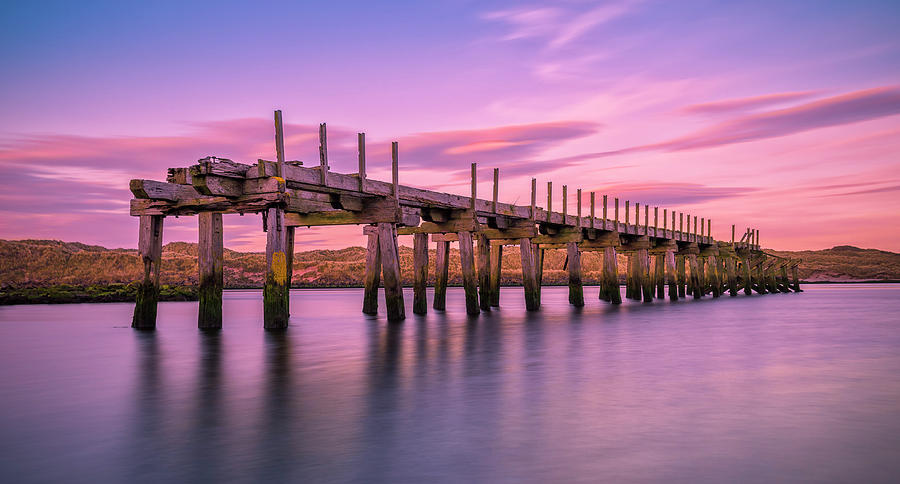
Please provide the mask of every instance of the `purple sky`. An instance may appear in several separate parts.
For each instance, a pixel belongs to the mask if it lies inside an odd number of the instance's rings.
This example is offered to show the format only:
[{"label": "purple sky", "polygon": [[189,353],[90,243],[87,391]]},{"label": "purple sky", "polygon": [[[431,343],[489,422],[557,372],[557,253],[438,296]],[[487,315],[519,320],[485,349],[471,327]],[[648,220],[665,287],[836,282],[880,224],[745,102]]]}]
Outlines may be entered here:
[{"label": "purple sky", "polygon": [[[539,179],[538,200],[544,202],[546,181],[568,186],[573,208],[576,188],[713,219],[714,236],[730,239],[730,225],[759,227],[764,246],[780,249],[817,249],[846,244],[900,251],[900,5],[896,2],[686,2],[640,1],[524,3],[518,2],[356,2],[306,3],[256,2],[252,6],[221,2],[4,2],[0,9],[0,62],[4,66],[0,100],[0,238],[52,238],[118,247],[135,247],[137,220],[127,215],[130,178],[164,179],[167,167],[186,166],[209,154],[246,162],[273,157],[272,110],[284,110],[288,159],[317,160],[316,124],[328,122],[330,163],[335,171],[356,172],[356,132],[367,132],[370,178],[389,179],[389,142],[400,142],[401,183],[467,194],[469,163],[479,162],[480,193],[489,193],[492,167],[501,168],[501,201],[528,204],[531,176]],[[226,216],[226,247],[259,250],[265,245],[259,216]],[[360,227],[298,230],[297,250],[361,244]],[[166,221],[165,241],[196,240],[196,218],[186,217]],[[554,208],[562,207],[558,188]]]}]

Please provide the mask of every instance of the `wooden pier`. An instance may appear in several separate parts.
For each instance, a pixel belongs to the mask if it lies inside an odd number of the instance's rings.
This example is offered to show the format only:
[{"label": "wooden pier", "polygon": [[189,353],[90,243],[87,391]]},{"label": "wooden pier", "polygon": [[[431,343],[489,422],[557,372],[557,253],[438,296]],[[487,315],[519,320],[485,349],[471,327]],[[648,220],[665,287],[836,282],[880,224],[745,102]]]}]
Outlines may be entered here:
[{"label": "wooden pier", "polygon": [[391,143],[392,182],[367,179],[364,133],[358,135],[358,173],[339,174],[329,170],[325,123],[319,129],[319,164],[311,167],[285,159],[281,111],[275,111],[275,160],[260,159],[250,165],[210,156],[189,167],[169,168],[166,181],[131,179],[131,215],[140,217],[139,250],[145,268],[137,296],[132,327],[140,329],[155,329],[164,217],[168,216],[199,215],[199,329],[222,328],[223,236],[222,214],[260,213],[267,236],[264,299],[264,328],[285,329],[289,321],[289,292],[293,262],[295,228],[330,225],[363,225],[362,231],[368,238],[363,313],[377,314],[379,286],[383,287],[388,321],[400,321],[406,317],[401,283],[398,235],[413,235],[414,253],[413,313],[427,313],[428,239],[436,244],[434,310],[445,310],[450,244],[458,243],[467,313],[474,316],[500,305],[500,272],[504,246],[519,245],[526,310],[540,310],[544,250],[565,249],[571,305],[585,305],[580,259],[583,251],[603,252],[603,267],[598,299],[613,304],[621,304],[616,255],[627,255],[626,297],[638,301],[729,296],[801,291],[798,276],[799,260],[777,257],[760,251],[758,230],[748,228],[736,241],[734,224],[730,241],[716,241],[711,235],[712,220],[653,207],[629,202],[591,192],[585,207],[580,189],[574,209],[568,205],[568,188],[563,185],[561,210],[553,211],[553,183],[548,181],[546,207],[537,207],[537,181],[532,179],[530,205],[522,206],[499,202],[499,170],[494,168],[492,199],[477,198],[475,162],[471,167],[471,193],[468,197],[400,185],[398,143]]}]

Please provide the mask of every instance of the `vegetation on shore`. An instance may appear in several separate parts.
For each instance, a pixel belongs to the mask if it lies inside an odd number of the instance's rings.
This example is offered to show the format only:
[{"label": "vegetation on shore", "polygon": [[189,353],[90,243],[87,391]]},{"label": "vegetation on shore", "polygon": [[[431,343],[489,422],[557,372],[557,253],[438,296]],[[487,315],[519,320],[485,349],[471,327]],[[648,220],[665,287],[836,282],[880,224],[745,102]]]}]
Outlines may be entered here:
[{"label": "vegetation on shore", "polygon": [[[105,301],[133,301],[136,293],[135,283],[143,272],[136,249],[109,249],[98,246],[52,240],[0,240],[0,304]],[[900,280],[900,254],[879,250],[840,246],[825,250],[792,252],[768,251],[776,255],[803,259],[799,274],[803,280],[813,282],[836,281],[843,282]],[[365,248],[350,247],[345,249],[296,252],[294,259],[292,287],[362,287],[365,268]],[[174,242],[164,245],[161,272],[162,300],[197,300],[198,276],[196,243]],[[261,288],[265,273],[265,255],[261,252],[239,252],[225,249],[224,276],[226,288]],[[548,250],[545,254],[544,285],[566,284],[565,250]],[[517,247],[505,247],[501,277],[502,285],[521,285],[521,265]],[[599,252],[585,252],[582,256],[583,281],[588,285],[599,283],[602,259]],[[412,284],[412,249],[401,245],[400,254],[403,284]],[[461,285],[459,252],[452,248],[450,256],[450,285]],[[619,274],[624,274],[625,257],[619,257]],[[433,269],[436,252],[432,249],[429,263]],[[429,282],[433,283],[434,274],[432,268]]]}]

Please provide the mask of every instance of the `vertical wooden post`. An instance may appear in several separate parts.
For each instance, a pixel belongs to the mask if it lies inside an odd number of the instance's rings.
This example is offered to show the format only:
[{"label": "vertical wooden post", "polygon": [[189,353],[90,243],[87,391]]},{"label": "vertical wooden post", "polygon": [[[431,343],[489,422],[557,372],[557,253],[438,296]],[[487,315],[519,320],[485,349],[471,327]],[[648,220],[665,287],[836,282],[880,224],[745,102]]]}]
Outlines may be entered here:
[{"label": "vertical wooden post", "polygon": [[392,142],[391,146],[392,158],[392,194],[394,197],[398,206],[399,206],[399,165],[398,142]]},{"label": "vertical wooden post", "polygon": [[644,221],[644,235],[649,237],[650,234],[649,229],[649,206],[645,204],[644,216],[645,214]]},{"label": "vertical wooden post", "polygon": [[655,271],[656,298],[661,299],[665,299],[665,253],[659,253],[655,255],[654,267]]},{"label": "vertical wooden post", "polygon": [[471,191],[470,208],[474,211],[476,207],[477,191],[477,183],[476,174],[477,164],[473,162],[471,165]]},{"label": "vertical wooden post", "polygon": [[[582,190],[578,189],[576,193],[577,195],[577,202],[576,211],[577,218],[576,225],[578,229],[582,228]],[[593,219],[591,222],[593,223]]]},{"label": "vertical wooden post", "polygon": [[322,122],[319,127],[319,154],[320,164],[319,168],[320,174],[320,184],[327,186],[327,174],[329,170],[327,152],[327,143],[326,124]]},{"label": "vertical wooden post", "polygon": [[499,168],[494,168],[493,175],[493,183],[492,206],[492,212],[495,213],[497,212],[497,208],[499,189]]},{"label": "vertical wooden post", "polygon": [[704,235],[704,231],[705,225],[704,218],[701,218],[700,227],[699,238],[699,242],[704,243],[705,243]]},{"label": "vertical wooden post", "polygon": [[700,270],[698,262],[697,255],[689,254],[688,256],[688,263],[690,270],[690,288],[692,292],[692,296],[696,299],[701,298],[703,294],[701,286],[701,281]]},{"label": "vertical wooden post", "polygon": [[[627,235],[628,231],[628,225],[630,221],[630,201],[626,199],[625,204],[625,232]],[[617,226],[618,228],[618,224],[617,222]],[[617,219],[618,221],[618,216]]]},{"label": "vertical wooden post", "polygon": [[[679,215],[679,226],[678,233],[679,231],[679,235],[683,240],[683,228],[684,214],[682,211]],[[674,221],[673,223],[673,230],[674,228]]]},{"label": "vertical wooden post", "polygon": [[546,221],[549,222],[551,221],[552,205],[552,181],[548,181],[547,186],[547,210]]},{"label": "vertical wooden post", "polygon": [[639,249],[638,251],[639,255],[641,282],[641,287],[643,295],[643,299],[646,303],[652,301],[653,297],[653,287],[650,275],[650,257],[647,249]]},{"label": "vertical wooden post", "polygon": [[445,310],[446,302],[446,293],[449,271],[449,266],[450,242],[443,239],[437,242],[434,295],[433,308],[436,310]]},{"label": "vertical wooden post", "polygon": [[615,197],[614,202],[614,206],[615,224],[614,222],[615,231],[619,231],[619,199]]},{"label": "vertical wooden post", "polygon": [[654,229],[653,233],[655,238],[658,234],[657,232],[658,228],[658,207],[654,207]]},{"label": "vertical wooden post", "polygon": [[567,185],[562,185],[562,204],[563,224],[567,224]]},{"label": "vertical wooden post", "polygon": [[529,311],[535,311],[539,309],[540,305],[540,298],[538,292],[535,265],[535,259],[531,239],[523,237],[520,241],[520,249],[521,261],[526,308]]},{"label": "vertical wooden post", "polygon": [[600,292],[605,296],[604,300],[608,301],[614,304],[621,304],[621,296],[618,279],[617,270],[617,259],[616,248],[613,246],[604,247],[603,270],[603,275],[602,282],[606,287],[605,291]]},{"label": "vertical wooden post", "polygon": [[378,300],[378,291],[380,280],[381,270],[381,252],[379,240],[379,232],[377,227],[369,226],[364,232],[368,236],[364,285],[364,296],[362,313],[372,315],[377,314]]},{"label": "vertical wooden post", "polygon": [[674,240],[675,236],[675,228],[676,214],[674,210],[672,213],[672,237]]},{"label": "vertical wooden post", "polygon": [[535,220],[536,216],[536,179],[532,177],[531,184],[531,192],[530,215],[532,220]]},{"label": "vertical wooden post", "polygon": [[498,245],[491,246],[490,260],[491,266],[491,279],[490,284],[491,306],[495,307],[499,307],[500,295],[500,289],[502,265],[503,246],[498,244]]},{"label": "vertical wooden post", "polygon": [[479,292],[479,301],[481,310],[486,311],[490,311],[491,305],[491,276],[490,253],[490,242],[486,235],[480,232],[476,234],[477,254],[477,265]]},{"label": "vertical wooden post", "polygon": [[640,232],[640,203],[636,202],[635,205],[635,209],[634,230],[634,234],[639,234]]},{"label": "vertical wooden post", "polygon": [[266,210],[267,232],[266,260],[267,268],[264,290],[264,328],[271,330],[284,329],[288,327],[289,317],[289,287],[286,250],[287,242],[287,233],[284,217],[284,209],[279,207],[271,207]]},{"label": "vertical wooden post", "polygon": [[[290,289],[292,284],[294,251],[295,235],[295,231],[296,227],[292,226],[285,227],[285,245],[286,267],[288,298],[290,298]],[[288,310],[291,308],[288,304]]]},{"label": "vertical wooden post", "polygon": [[423,315],[427,313],[427,294],[426,289],[428,273],[428,233],[416,233],[414,236],[413,258],[414,272],[414,283],[413,288],[414,292],[413,311],[414,314]]},{"label": "vertical wooden post", "polygon": [[475,270],[475,264],[473,250],[473,240],[471,232],[464,231],[458,233],[461,265],[466,304],[466,310],[468,315],[476,315],[480,313],[477,289],[477,280]]},{"label": "vertical wooden post", "polygon": [[713,298],[716,298],[720,296],[721,290],[721,286],[718,273],[718,262],[716,256],[710,255],[708,258],[708,284],[711,290]]},{"label": "vertical wooden post", "polygon": [[668,218],[668,214],[667,209],[664,209],[663,214],[663,238],[669,238],[667,232],[668,224],[667,222]]},{"label": "vertical wooden post", "polygon": [[796,263],[792,265],[791,271],[792,269],[793,289],[796,292],[802,292],[802,289],[800,287],[799,270],[798,268],[800,263]]},{"label": "vertical wooden post", "polygon": [[694,224],[693,231],[693,241],[696,242],[698,241],[697,234],[697,225],[698,221],[697,216],[694,216],[693,219]]},{"label": "vertical wooden post", "polygon": [[672,301],[677,301],[679,296],[676,266],[676,258],[674,250],[666,250],[664,257],[665,259],[665,277],[668,284],[669,298]]},{"label": "vertical wooden post", "polygon": [[726,267],[726,271],[728,280],[729,294],[732,298],[738,295],[738,290],[735,269],[736,262],[733,254],[726,257],[725,261]]},{"label": "vertical wooden post", "polygon": [[569,286],[569,303],[577,307],[585,306],[584,305],[581,266],[579,249],[576,242],[568,242],[567,247]]},{"label": "vertical wooden post", "polygon": [[706,270],[707,257],[699,257],[698,262],[698,284],[701,295],[706,296],[709,292],[709,288],[707,282]]},{"label": "vertical wooden post", "polygon": [[[593,229],[595,226],[595,192],[590,192],[590,225],[589,227]],[[603,228],[605,229],[605,220]]]},{"label": "vertical wooden post", "polygon": [[388,321],[400,321],[405,319],[405,307],[403,298],[399,251],[396,229],[394,223],[378,223],[378,236],[381,253],[383,276],[382,274],[387,317]]},{"label": "vertical wooden post", "polygon": [[608,230],[607,225],[607,195],[603,195],[603,199],[602,200],[603,204],[602,208],[603,230]]},{"label": "vertical wooden post", "polygon": [[365,133],[358,133],[358,191],[365,192],[366,168],[366,154]]},{"label": "vertical wooden post", "polygon": [[198,244],[199,292],[198,329],[220,329],[222,325],[222,298],[224,282],[223,277],[223,235],[222,214],[210,212],[200,212],[198,216],[199,234]]},{"label": "vertical wooden post", "polygon": [[780,280],[779,282],[782,287],[782,292],[791,292],[790,286],[790,282],[788,277],[787,268],[787,263],[783,262],[780,266]]},{"label": "vertical wooden post", "polygon": [[157,306],[159,295],[159,278],[161,261],[162,243],[163,216],[145,216],[140,216],[139,225],[139,252],[143,265],[143,278],[138,288],[133,316],[132,327],[136,329],[155,329],[156,325]]},{"label": "vertical wooden post", "polygon": [[750,256],[741,256],[741,263],[743,272],[744,284],[744,288],[743,288],[745,295],[752,295],[752,280],[750,264]]},{"label": "vertical wooden post", "polygon": [[274,113],[275,133],[276,155],[276,172],[277,176],[282,177],[284,176],[284,172],[283,168],[285,159],[284,151],[283,128],[282,114],[281,110],[276,110]]},{"label": "vertical wooden post", "polygon": [[542,286],[542,281],[544,261],[544,251],[546,250],[537,245],[534,250],[536,279],[537,283],[536,290],[537,288],[538,301],[540,305]]},{"label": "vertical wooden post", "polygon": [[677,294],[679,298],[686,298],[687,277],[685,266],[686,265],[685,256],[681,255],[677,255],[676,260]]},{"label": "vertical wooden post", "polygon": [[713,244],[714,240],[711,233],[711,219],[707,219],[707,232],[706,234],[708,239],[708,243]]},{"label": "vertical wooden post", "polygon": [[634,299],[635,287],[635,252],[631,251],[626,253],[626,259],[625,292],[625,297],[628,299]]},{"label": "vertical wooden post", "polygon": [[733,247],[735,243],[735,224],[733,224],[732,226],[732,230],[731,243]]}]

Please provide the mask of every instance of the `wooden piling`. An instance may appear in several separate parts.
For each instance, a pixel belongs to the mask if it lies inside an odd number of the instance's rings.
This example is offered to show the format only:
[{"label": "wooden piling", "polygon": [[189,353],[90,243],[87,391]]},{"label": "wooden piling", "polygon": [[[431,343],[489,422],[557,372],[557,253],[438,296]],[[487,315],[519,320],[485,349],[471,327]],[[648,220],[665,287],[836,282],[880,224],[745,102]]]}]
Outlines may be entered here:
[{"label": "wooden piling", "polygon": [[274,113],[275,137],[276,151],[276,176],[284,178],[284,165],[285,161],[283,133],[283,123],[281,110],[276,110]]},{"label": "wooden piling", "polygon": [[749,256],[745,255],[741,255],[740,263],[741,262],[744,284],[743,290],[746,296],[752,295],[752,285],[751,268],[749,264],[750,260]]},{"label": "wooden piling", "polygon": [[681,255],[676,256],[676,272],[677,290],[677,294],[679,298],[685,298],[686,296],[687,276],[685,266],[686,265],[685,256]]},{"label": "wooden piling", "polygon": [[726,266],[726,270],[728,281],[728,287],[730,296],[734,297],[738,295],[738,287],[736,277],[736,264],[735,257],[729,255],[725,260]]},{"label": "wooden piling", "polygon": [[672,301],[677,301],[679,291],[677,281],[676,262],[676,258],[674,250],[667,250],[664,255],[665,261],[665,270],[666,282],[668,283],[669,299]]},{"label": "wooden piling", "polygon": [[267,273],[264,288],[264,328],[268,330],[281,330],[288,328],[289,318],[289,286],[287,264],[287,234],[284,209],[279,207],[271,207],[266,210],[267,239],[266,252]]},{"label": "wooden piling", "polygon": [[446,304],[446,294],[449,271],[449,258],[450,250],[449,246],[450,242],[442,239],[437,242],[435,266],[435,282],[433,308],[436,310],[445,310]]},{"label": "wooden piling", "polygon": [[402,283],[396,227],[393,223],[378,223],[379,243],[381,251],[382,269],[382,275],[387,316],[388,321],[396,322],[405,319],[405,308],[402,287]]},{"label": "wooden piling", "polygon": [[367,191],[365,183],[366,179],[366,152],[365,133],[358,133],[358,175],[357,173],[358,181],[358,191],[363,192]]},{"label": "wooden piling", "polygon": [[792,272],[792,276],[793,282],[792,287],[795,292],[802,292],[802,289],[800,288],[799,269],[799,263],[795,263],[791,268]]},{"label": "wooden piling", "polygon": [[198,244],[199,294],[198,329],[222,329],[222,299],[224,283],[223,274],[223,233],[222,214],[210,212],[201,212],[198,216],[199,235]]},{"label": "wooden piling", "polygon": [[713,297],[716,298],[721,296],[721,286],[718,273],[718,262],[716,256],[710,255],[708,258],[708,264],[707,277],[709,287]]},{"label": "wooden piling", "polygon": [[628,252],[626,255],[625,294],[626,299],[634,299],[634,277],[635,271],[634,266],[635,260],[635,256],[634,252]]},{"label": "wooden piling", "polygon": [[655,254],[654,261],[655,278],[654,280],[656,288],[656,298],[661,299],[665,299],[665,253]]},{"label": "wooden piling", "polygon": [[579,249],[576,242],[568,242],[567,246],[569,286],[569,303],[577,307],[584,306],[581,266]]},{"label": "wooden piling", "polygon": [[427,294],[426,289],[428,273],[428,233],[414,233],[413,248],[414,282],[413,287],[414,292],[413,311],[414,314],[423,315],[427,313]]},{"label": "wooden piling", "polygon": [[540,304],[541,293],[542,289],[542,282],[544,263],[544,249],[539,246],[537,246],[534,251],[535,263],[535,270],[537,285],[537,292],[539,304]]},{"label": "wooden piling", "polygon": [[471,232],[464,231],[458,233],[461,265],[466,304],[466,310],[468,315],[478,315],[480,312],[477,289],[477,280],[475,270],[475,264],[473,250],[473,241]]},{"label": "wooden piling", "polygon": [[319,127],[319,155],[320,163],[319,167],[320,175],[320,184],[327,186],[327,176],[329,168],[328,164],[327,145],[326,123],[321,123]]},{"label": "wooden piling", "polygon": [[490,277],[491,306],[495,307],[499,307],[500,297],[500,290],[502,263],[503,246],[498,244],[491,246],[490,253],[490,260],[491,270]]},{"label": "wooden piling", "polygon": [[600,293],[604,295],[604,300],[616,304],[621,304],[621,296],[618,279],[617,270],[617,259],[616,248],[612,246],[604,247],[603,268],[603,275],[602,282],[605,286],[605,290]]},{"label": "wooden piling", "polygon": [[483,311],[491,311],[491,276],[490,253],[490,242],[486,235],[480,232],[476,234],[477,254],[477,263],[480,309]]},{"label": "wooden piling", "polygon": [[699,265],[697,255],[690,254],[687,255],[690,272],[690,289],[693,297],[696,299],[702,298],[703,295],[701,285],[701,278]]},{"label": "wooden piling", "polygon": [[644,302],[651,302],[653,298],[653,287],[650,275],[650,257],[647,249],[638,249],[639,271],[640,269],[640,284]]},{"label": "wooden piling", "polygon": [[157,308],[159,296],[159,277],[161,261],[162,243],[163,216],[151,215],[141,215],[139,222],[139,252],[143,265],[143,278],[138,288],[133,316],[132,327],[136,329],[155,329],[156,325]]},{"label": "wooden piling", "polygon": [[538,292],[533,245],[530,238],[520,238],[520,250],[524,292],[525,296],[526,310],[531,311],[535,311],[539,309],[540,303],[540,298]]},{"label": "wooden piling", "polygon": [[373,315],[377,314],[378,300],[378,290],[380,281],[381,267],[381,252],[377,227],[369,226],[364,232],[368,237],[366,257],[366,262],[364,284],[364,295],[362,312],[369,315]]}]

